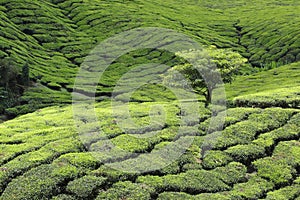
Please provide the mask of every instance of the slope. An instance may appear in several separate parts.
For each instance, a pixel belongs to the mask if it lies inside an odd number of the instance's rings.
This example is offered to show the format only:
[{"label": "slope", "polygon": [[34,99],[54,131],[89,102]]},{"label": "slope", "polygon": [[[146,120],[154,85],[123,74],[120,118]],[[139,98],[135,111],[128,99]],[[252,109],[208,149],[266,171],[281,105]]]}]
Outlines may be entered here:
[{"label": "slope", "polygon": [[[61,1],[57,0],[39,1],[21,1],[17,0],[9,1],[1,1],[0,14],[1,19],[0,58],[9,57],[19,69],[27,62],[30,67],[31,78],[33,83],[20,101],[20,105],[7,113],[16,114],[22,114],[44,106],[60,103],[69,103],[74,80],[78,68],[90,51],[100,42],[107,38],[123,31],[138,27],[160,27],[169,28],[186,34],[203,44],[213,44],[220,48],[231,48],[246,57],[252,65],[266,68],[273,67],[299,60],[299,28],[300,22],[299,13],[299,2],[294,0],[284,1],[271,0],[250,2],[241,0],[229,3],[225,1],[176,1],[172,0],[164,1],[157,0],[153,1],[101,1],[73,0]],[[163,55],[149,51],[142,51],[125,57],[111,66],[112,69],[116,68],[124,74],[132,65],[132,57],[137,60],[135,64],[150,62],[155,59],[163,63],[171,64],[172,55]],[[99,87],[99,93],[108,94],[112,89],[117,78],[121,76],[116,70],[110,70],[107,75],[101,83],[103,87]],[[147,54],[151,54],[149,59]]]},{"label": "slope", "polygon": [[[1,162],[0,173],[1,199],[138,199],[280,199],[299,199],[300,133],[299,123],[300,119],[299,107],[291,108],[274,107],[270,105],[263,108],[257,107],[234,107],[227,110],[224,125],[221,131],[215,131],[209,134],[214,135],[213,148],[202,157],[201,148],[206,141],[207,129],[210,125],[211,113],[201,103],[198,115],[195,115],[195,108],[184,110],[179,103],[170,99],[163,101],[140,103],[135,102],[112,109],[110,100],[96,103],[95,108],[101,129],[116,148],[108,154],[103,151],[103,147],[106,143],[103,137],[97,137],[100,133],[98,124],[88,122],[84,119],[80,122],[74,120],[74,112],[71,106],[51,107],[42,109],[30,114],[21,116],[1,124],[0,129]],[[143,173],[120,171],[108,166],[125,166],[134,161],[136,169],[146,169],[152,165],[139,162],[145,153],[154,153],[180,141],[188,141],[192,138],[192,142],[188,149],[171,164],[160,169]],[[298,63],[277,68],[278,76],[272,77],[275,71],[261,72],[253,76],[259,81],[266,81],[267,95],[281,88],[269,81],[264,77],[271,77],[274,82],[281,80],[281,87],[297,88],[286,75],[291,72],[295,76],[299,76]],[[95,130],[97,133],[83,141],[78,132],[77,125],[83,125],[88,130]],[[130,118],[137,126],[125,123],[125,127],[120,122],[126,120],[126,108],[130,113]],[[245,78],[236,79],[232,85],[245,85]],[[227,91],[231,90],[232,97],[236,96],[236,88],[229,85]],[[246,92],[241,89],[241,94],[255,92],[251,86]],[[135,157],[128,156],[132,153],[143,153]],[[158,164],[162,161],[154,159],[150,162]],[[88,141],[89,150],[82,143]],[[91,113],[87,113],[86,118],[89,119]],[[179,127],[183,128],[184,132],[179,132]],[[298,94],[295,98],[300,99]]]}]

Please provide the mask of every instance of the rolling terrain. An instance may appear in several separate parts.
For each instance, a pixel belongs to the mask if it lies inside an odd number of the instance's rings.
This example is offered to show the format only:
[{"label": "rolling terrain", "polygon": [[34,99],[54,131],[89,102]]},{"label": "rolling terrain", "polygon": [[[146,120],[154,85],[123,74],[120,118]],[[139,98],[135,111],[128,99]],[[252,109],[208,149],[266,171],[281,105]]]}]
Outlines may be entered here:
[{"label": "rolling terrain", "polygon": [[[247,103],[236,105],[228,109],[223,130],[216,139],[212,150],[208,151],[205,157],[201,158],[201,147],[205,139],[206,132],[210,119],[210,111],[203,106],[199,111],[199,118],[192,117],[193,113],[185,113],[191,120],[182,122],[179,112],[178,102],[170,100],[140,103],[134,102],[130,104],[131,118],[141,127],[130,129],[125,133],[114,121],[114,117],[109,100],[96,104],[96,111],[101,128],[115,146],[128,152],[143,153],[155,152],[166,145],[193,137],[193,142],[186,152],[173,163],[159,170],[143,173],[118,171],[103,164],[107,162],[125,164],[129,160],[134,159],[117,150],[107,155],[96,150],[103,145],[101,140],[91,140],[89,152],[83,144],[76,128],[72,113],[72,106],[58,106],[42,109],[30,114],[21,116],[0,125],[1,135],[1,166],[0,179],[2,199],[149,199],[256,199],[260,198],[273,199],[294,199],[299,196],[300,136],[300,130],[299,93],[292,93],[288,94],[299,101],[297,105],[285,108],[277,107],[270,105],[260,108],[258,103],[255,107]],[[151,122],[149,116],[149,110],[155,103],[164,107],[167,117],[166,121]],[[264,93],[266,99],[270,94],[275,102],[283,98],[276,91]],[[146,137],[136,137],[133,132],[138,131],[140,135],[151,135]],[[183,126],[186,131],[178,134],[178,126]],[[260,72],[252,77],[265,76],[267,72]],[[295,67],[300,65],[292,64],[281,68]],[[147,166],[135,166],[138,168],[147,168]],[[117,114],[122,115],[122,107]],[[96,124],[87,124],[89,128]],[[239,98],[247,99],[247,95]],[[269,76],[273,76],[271,70]],[[238,84],[236,80],[233,85]],[[251,89],[246,93],[251,93]]]},{"label": "rolling terrain", "polygon": [[[280,1],[276,0],[252,1],[239,0],[232,2],[222,0],[218,1],[132,0],[45,0],[41,1],[33,0],[1,0],[0,5],[0,60],[8,56],[19,69],[27,62],[30,68],[31,86],[24,91],[19,104],[6,109],[7,113],[17,117],[0,124],[0,200],[27,199],[79,200],[84,199],[205,199],[300,199],[300,2],[295,0]],[[80,122],[75,120],[77,114],[71,104],[74,81],[78,70],[85,58],[95,46],[105,39],[117,34],[138,27],[156,27],[169,28],[186,34],[202,45],[213,45],[219,48],[230,48],[248,59],[248,65],[234,81],[225,85],[228,110],[218,113],[217,117],[226,114],[223,127],[210,127],[215,116],[211,108],[200,101],[198,109],[182,109],[180,102],[172,92],[159,85],[146,85],[132,94],[130,103],[113,107],[109,98],[118,80],[122,75],[140,64],[156,62],[172,66],[179,62],[170,52],[145,49],[134,51],[120,57],[110,66],[97,87],[95,109],[98,124],[91,123],[83,117]],[[169,146],[187,142],[192,141],[186,151],[169,165],[159,169],[147,171],[153,163],[159,165],[163,161],[155,157],[148,164],[141,162],[144,154],[157,153]],[[105,140],[96,136],[83,140],[78,129],[79,124],[98,134],[101,130],[114,147],[109,154],[104,152]],[[210,135],[214,137],[212,148],[204,152],[202,148]],[[128,167],[131,162],[137,163],[131,171],[120,171],[108,166]],[[137,126],[127,123],[125,109],[129,110],[130,118]],[[125,124],[125,128],[120,126],[116,118]],[[118,96],[120,102],[128,94]]]},{"label": "rolling terrain", "polygon": [[[92,49],[103,40],[116,34],[139,27],[156,27],[167,28],[184,33],[204,45],[214,45],[219,48],[230,48],[248,59],[252,66],[267,69],[300,60],[300,50],[299,32],[300,20],[299,12],[300,6],[297,0],[281,1],[270,0],[266,1],[250,1],[240,0],[233,3],[224,1],[188,1],[180,2],[171,0],[165,1],[102,1],[98,0],[92,1],[78,0],[56,1],[58,0],[48,1],[26,0],[21,2],[17,0],[11,1],[2,0],[0,7],[1,26],[0,59],[9,56],[19,69],[27,62],[30,68],[30,76],[34,86],[25,91],[16,109],[8,110],[9,115],[17,115],[36,110],[37,108],[55,104],[70,103],[71,99],[70,95],[78,68]],[[133,65],[150,62],[154,60],[164,64],[174,65],[173,56],[164,53],[145,50],[141,52],[133,52],[112,64],[111,68],[119,70],[109,70],[101,80],[98,90],[98,95],[106,95],[111,92],[116,80]],[[252,69],[245,70],[251,73]]]}]

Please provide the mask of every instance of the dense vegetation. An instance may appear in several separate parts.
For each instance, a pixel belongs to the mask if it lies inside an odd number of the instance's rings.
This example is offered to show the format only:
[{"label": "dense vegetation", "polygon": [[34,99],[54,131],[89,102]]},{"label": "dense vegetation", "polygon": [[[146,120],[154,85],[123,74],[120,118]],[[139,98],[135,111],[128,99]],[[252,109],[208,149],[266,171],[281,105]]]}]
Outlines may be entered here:
[{"label": "dense vegetation", "polygon": [[[171,165],[159,170],[142,174],[118,171],[110,168],[103,164],[107,161],[114,163],[121,162],[125,164],[129,158],[123,153],[117,151],[108,155],[97,151],[102,145],[102,141],[95,140],[90,145],[97,156],[93,155],[86,151],[78,136],[74,123],[71,106],[65,107],[50,107],[31,114],[25,115],[4,123],[0,126],[1,132],[1,167],[0,180],[2,191],[1,199],[67,199],[88,199],[93,198],[102,199],[147,199],[151,198],[168,199],[192,198],[215,199],[247,198],[254,199],[264,197],[290,196],[294,197],[299,195],[300,131],[299,126],[300,114],[298,109],[272,108],[232,108],[228,110],[224,129],[215,142],[213,149],[209,151],[205,157],[201,159],[201,149],[205,136],[205,130],[209,123],[209,111],[203,107],[199,116],[200,128],[197,124],[187,122],[184,133],[178,136],[177,131],[181,121],[176,114],[179,110],[175,103],[160,102],[165,106],[168,118],[161,132],[154,134],[155,130],[160,130],[160,126],[154,124],[149,127],[149,109],[153,103],[132,103],[130,109],[132,118],[143,127],[149,128],[139,129],[143,134],[153,136],[138,138],[129,133],[124,132],[116,125],[112,126],[113,117],[109,101],[96,104],[96,110],[102,128],[113,143],[118,147],[130,152],[154,152],[168,144],[190,137],[195,137],[193,142],[189,149]],[[140,169],[148,166],[135,166]]]},{"label": "dense vegetation", "polygon": [[[1,0],[0,5],[0,93],[1,113],[17,118],[0,123],[0,200],[25,199],[75,199],[263,199],[300,199],[300,29],[300,2],[296,0],[213,1],[137,0],[38,0]],[[202,45],[215,45],[221,53],[225,49],[235,52],[242,61],[249,61],[239,71],[239,75],[225,85],[228,110],[217,113],[210,106],[206,106],[200,97],[199,109],[182,109],[181,103],[171,91],[159,84],[147,84],[135,91],[130,98],[128,106],[131,120],[138,125],[126,124],[125,104],[113,109],[109,97],[120,77],[140,64],[156,62],[171,66],[179,66],[183,64],[181,59],[166,51],[143,49],[130,52],[116,59],[105,73],[97,87],[95,110],[99,124],[91,123],[84,118],[79,122],[74,120],[71,95],[75,77],[79,67],[89,53],[98,43],[115,34],[132,28],[149,26],[169,28],[186,34]],[[153,163],[159,165],[163,161],[154,158],[147,166],[141,161],[143,154],[159,152],[167,146],[192,141],[188,149],[168,166],[152,171],[147,171]],[[107,154],[100,151],[106,142],[96,135],[87,139],[84,145],[77,129],[78,123],[97,133],[100,126],[109,141],[117,147]],[[211,128],[211,121],[226,114],[223,126]],[[119,171],[109,166],[128,166],[130,162],[137,163],[131,171]],[[210,149],[202,149],[210,135],[215,137]],[[116,100],[123,101],[130,94],[125,92],[116,95]],[[115,116],[126,126],[120,128]],[[126,79],[125,84],[133,80]],[[149,71],[143,70],[142,75]]]},{"label": "dense vegetation", "polygon": [[[95,1],[69,0],[65,1],[53,0],[34,1],[28,0],[20,2],[16,0],[12,1],[2,0],[0,7],[1,28],[0,47],[0,58],[10,57],[14,65],[21,69],[24,64],[28,63],[30,70],[30,76],[35,86],[26,91],[20,100],[20,105],[14,109],[7,110],[9,115],[16,115],[29,112],[45,106],[70,102],[70,96],[68,92],[72,91],[74,78],[78,67],[92,48],[97,44],[110,36],[123,31],[138,27],[159,27],[170,28],[187,34],[202,44],[214,45],[218,48],[230,48],[236,51],[249,60],[252,66],[267,69],[300,60],[299,44],[299,2],[295,0],[282,1],[272,0],[262,1],[253,1],[239,0],[234,2],[220,1],[188,1],[180,2],[172,0],[164,1],[157,0],[153,1]],[[134,64],[139,64],[155,60],[165,64],[171,64],[172,56],[161,52],[143,51],[134,53],[115,62],[110,68],[119,70],[109,70],[101,81],[99,87],[99,95],[107,95],[111,90],[116,80]],[[244,69],[244,73],[251,73],[252,69]]]}]

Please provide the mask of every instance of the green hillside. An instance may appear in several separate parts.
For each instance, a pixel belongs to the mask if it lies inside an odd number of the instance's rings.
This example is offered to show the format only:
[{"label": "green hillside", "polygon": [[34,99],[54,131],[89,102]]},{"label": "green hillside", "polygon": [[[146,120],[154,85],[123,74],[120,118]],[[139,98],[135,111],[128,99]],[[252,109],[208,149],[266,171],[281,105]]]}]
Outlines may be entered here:
[{"label": "green hillside", "polygon": [[[267,199],[300,200],[300,2],[295,0],[272,0],[254,1],[238,0],[231,2],[223,0],[214,1],[136,0],[0,0],[0,60],[9,60],[18,71],[18,79],[23,73],[23,67],[28,64],[30,72],[30,86],[16,84],[23,90],[16,101],[6,97],[5,86],[0,86],[0,107],[4,120],[0,122],[0,200],[44,200],[139,199]],[[159,63],[171,67],[183,62],[168,50],[140,49],[118,57],[108,68],[96,87],[94,104],[72,105],[72,94],[78,70],[89,54],[100,42],[119,33],[139,27],[152,27],[167,28],[186,34],[201,45],[212,45],[220,49],[231,49],[249,61],[231,83],[225,84],[227,110],[217,105],[205,106],[204,97],[195,96],[197,100],[188,98],[178,98],[174,92],[151,79],[151,73],[162,74],[166,69],[145,67],[135,70],[140,64]],[[131,94],[126,88],[120,92],[117,83],[130,87],[140,80],[146,79],[151,83],[144,85]],[[130,71],[139,75],[135,78],[121,76]],[[90,95],[87,89],[80,93]],[[115,99],[110,98],[114,90]],[[0,74],[2,80],[5,74]]]},{"label": "green hillside", "polygon": [[300,68],[300,63],[298,62],[263,72],[254,74],[249,76],[243,76],[237,77],[235,82],[226,85],[226,93],[228,100],[237,106],[242,106],[267,107],[273,106],[282,107],[290,107],[299,108],[300,102],[299,94],[300,88],[300,76],[299,72]]},{"label": "green hillside", "polygon": [[[90,152],[82,144],[73,119],[71,106],[63,107],[50,107],[17,118],[1,124],[1,165],[0,182],[2,195],[0,199],[118,199],[126,198],[131,199],[221,199],[255,199],[265,197],[291,199],[299,195],[300,131],[299,126],[300,116],[299,109],[269,107],[264,109],[258,108],[246,108],[238,107],[228,109],[223,130],[214,141],[213,147],[202,160],[200,155],[206,132],[210,119],[210,112],[203,107],[200,111],[198,118],[192,117],[194,113],[186,113],[193,121],[186,121],[182,124],[177,103],[155,102],[165,108],[167,120],[151,123],[148,113],[153,103],[130,103],[131,118],[142,127],[134,129],[130,128],[124,132],[119,126],[115,124],[110,102],[96,103],[96,110],[101,128],[117,149],[109,154],[97,150],[103,145],[103,140],[95,138],[90,138]],[[158,170],[144,173],[118,171],[103,164],[109,161],[110,165],[125,165],[141,157],[131,158],[126,155],[131,152],[142,153],[158,151],[166,145],[186,140],[193,137],[193,142],[187,151],[170,165]],[[135,130],[148,137],[139,137],[134,134]],[[135,165],[136,169],[148,169],[143,165]],[[116,114],[122,117],[122,106]],[[180,126],[184,126],[184,132],[177,131]],[[86,124],[90,128],[96,124]],[[126,154],[118,148],[125,150]]]},{"label": "green hillside", "polygon": [[[235,108],[231,108],[226,111],[225,125],[220,133],[216,132],[212,133],[218,135],[213,144],[213,148],[201,159],[201,147],[206,139],[206,131],[210,122],[210,111],[203,106],[199,111],[199,116],[195,119],[195,113],[189,111],[185,114],[190,121],[184,121],[183,125],[178,102],[170,99],[163,102],[130,103],[129,107],[131,119],[140,126],[129,128],[124,132],[114,121],[116,116],[122,116],[126,106],[113,110],[118,113],[113,113],[110,102],[106,101],[96,104],[96,111],[101,128],[109,140],[118,148],[109,154],[99,151],[104,142],[99,138],[89,138],[89,152],[83,144],[74,122],[72,106],[52,107],[42,109],[6,122],[0,125],[1,135],[1,171],[0,175],[1,195],[0,199],[160,199],[254,199],[262,198],[271,199],[293,199],[299,195],[300,137],[299,88],[295,77],[295,85],[284,75],[285,71],[295,75],[295,70],[300,68],[296,63],[276,69],[277,75],[268,81],[267,77],[274,76],[274,70],[259,73],[246,78],[263,82],[266,90],[264,94],[265,98],[271,97],[275,102],[283,99],[287,103],[292,95],[298,101],[289,108],[272,107],[272,104],[266,104],[265,108],[260,108],[261,104],[250,105],[246,104],[234,104]],[[144,173],[118,171],[104,164],[108,162],[112,165],[125,165],[135,160],[139,160],[141,156],[134,158],[128,157],[128,153],[154,153],[168,145],[193,138],[193,141],[187,151],[173,163],[161,169]],[[165,108],[166,121],[152,122],[148,115],[150,110],[153,105],[159,105]],[[245,78],[240,77],[231,86],[240,85],[240,94],[248,94],[236,98],[251,100],[251,94],[259,95],[255,89],[249,87],[247,91],[241,86],[246,84]],[[284,97],[277,94],[277,91],[290,85],[289,90],[283,90],[287,93],[295,88],[295,92]],[[229,94],[236,96],[237,89],[228,85],[227,89]],[[136,165],[136,169],[147,169],[147,165]],[[92,123],[85,126],[91,129],[98,126]],[[281,82],[281,87],[272,86],[273,82]],[[177,132],[182,125],[185,132]],[[142,137],[136,136],[134,132],[138,132]]]}]

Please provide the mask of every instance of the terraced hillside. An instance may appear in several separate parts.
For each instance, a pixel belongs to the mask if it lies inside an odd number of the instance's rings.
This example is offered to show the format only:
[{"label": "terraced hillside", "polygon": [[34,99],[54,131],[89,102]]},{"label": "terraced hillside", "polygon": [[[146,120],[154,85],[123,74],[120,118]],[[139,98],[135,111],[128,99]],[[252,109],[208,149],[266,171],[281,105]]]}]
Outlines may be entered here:
[{"label": "terraced hillside", "polygon": [[[300,128],[299,91],[280,96],[275,89],[264,94],[266,98],[270,95],[275,102],[284,99],[287,103],[291,95],[297,102],[290,107],[275,107],[271,104],[253,106],[241,101],[226,111],[224,126],[221,131],[213,131],[209,135],[214,136],[213,147],[202,156],[201,150],[207,138],[207,129],[210,124],[210,111],[201,104],[198,115],[189,109],[182,111],[178,101],[167,99],[161,102],[130,103],[129,108],[131,118],[137,127],[128,125],[127,129],[123,129],[115,120],[122,121],[126,104],[112,110],[110,101],[104,101],[96,104],[96,111],[101,129],[116,148],[108,153],[100,150],[106,142],[100,137],[89,137],[88,151],[76,128],[78,124],[74,120],[72,106],[52,107],[42,109],[6,122],[0,125],[1,158],[0,177],[1,199],[158,199],[300,199]],[[146,171],[152,165],[140,162],[145,154],[159,152],[167,146],[189,140],[193,141],[188,149],[170,165],[153,171]],[[282,80],[283,76],[280,72],[291,70],[299,75],[299,64],[292,64],[276,69],[279,75],[273,81],[282,81],[282,87],[299,88],[299,81],[291,87],[290,80],[286,79],[286,85]],[[264,77],[272,77],[275,71],[257,73],[251,77],[268,82]],[[114,166],[129,166],[132,162],[137,163],[134,168],[129,171],[116,170]],[[160,111],[160,107],[164,107],[163,118],[156,116],[153,121],[148,113]],[[251,92],[257,92],[250,87],[247,92],[248,96],[236,97],[251,100]],[[232,85],[240,85],[245,81],[241,78],[236,80]],[[92,123],[85,126],[90,130],[98,126]],[[160,164],[161,159],[151,159],[151,163]],[[131,153],[142,153],[135,157],[130,156]],[[232,91],[226,90],[231,94],[237,91],[233,86]],[[180,127],[184,130],[178,133]]]},{"label": "terraced hillside", "polygon": [[[19,70],[27,63],[30,68],[31,86],[26,88],[18,104],[6,109],[6,114],[19,117],[0,123],[0,200],[29,200],[51,199],[55,200],[128,199],[277,199],[300,200],[300,40],[299,36],[300,18],[300,2],[296,0],[274,0],[254,1],[238,0],[231,2],[223,0],[216,1],[134,0],[0,0],[0,59],[8,58]],[[95,109],[97,123],[92,121],[93,113],[85,107],[76,111],[76,103],[72,106],[71,94],[78,69],[92,49],[102,41],[114,35],[138,27],[156,27],[167,28],[184,33],[203,45],[213,45],[219,48],[229,48],[236,51],[249,60],[249,67],[241,70],[248,76],[239,76],[230,84],[225,85],[228,109],[215,112],[213,105],[205,106],[200,97],[196,107],[193,99],[178,100],[175,94],[160,84],[147,84],[132,93],[122,93],[115,96],[115,105],[111,102],[109,97],[120,77],[140,64],[159,63],[172,66],[182,62],[173,54],[163,50],[142,49],[125,54],[115,60],[104,74],[97,87]],[[149,71],[143,69],[139,71],[143,78]],[[135,80],[128,78],[122,81],[126,85]],[[130,94],[129,104],[123,103]],[[157,69],[160,74],[164,69]],[[180,154],[173,154],[176,149]]]},{"label": "terraced hillside", "polygon": [[[281,1],[274,0],[260,1],[251,1],[239,0],[234,2],[222,1],[186,1],[182,2],[172,0],[162,1],[158,0],[152,1],[99,1],[69,0],[65,1],[53,0],[34,1],[30,0],[21,1],[17,0],[10,1],[2,0],[0,6],[1,27],[0,48],[0,58],[9,57],[19,69],[27,62],[30,67],[30,72],[34,87],[28,89],[21,100],[21,105],[9,111],[12,115],[25,113],[53,103],[69,103],[74,80],[78,68],[90,51],[100,42],[117,33],[139,27],[160,27],[169,28],[189,35],[201,44],[214,45],[220,48],[231,48],[246,57],[253,66],[268,68],[296,61],[300,58],[299,46],[300,6],[297,0]],[[162,63],[173,65],[170,61],[173,56],[145,51],[128,55],[114,63],[113,68],[118,67],[119,71],[123,73],[134,64],[149,62],[154,59]],[[120,75],[113,70],[100,82],[102,86],[98,89],[101,96],[110,92],[116,80]]]},{"label": "terraced hillside", "polygon": [[227,97],[229,101],[236,105],[249,106],[268,107],[272,106],[287,107],[299,107],[299,96],[300,76],[299,72],[300,66],[300,62],[287,65],[264,72],[258,73],[248,76],[243,76],[237,77],[235,82],[226,85]]}]

